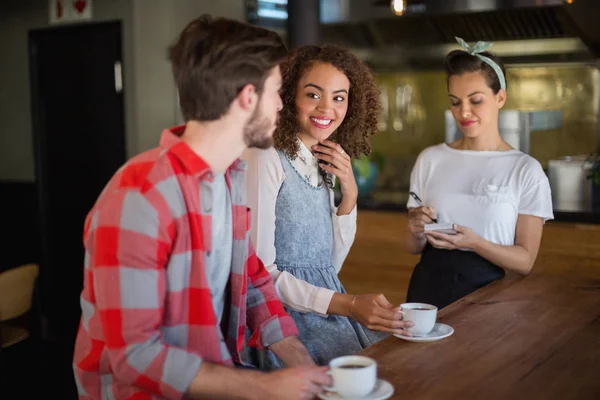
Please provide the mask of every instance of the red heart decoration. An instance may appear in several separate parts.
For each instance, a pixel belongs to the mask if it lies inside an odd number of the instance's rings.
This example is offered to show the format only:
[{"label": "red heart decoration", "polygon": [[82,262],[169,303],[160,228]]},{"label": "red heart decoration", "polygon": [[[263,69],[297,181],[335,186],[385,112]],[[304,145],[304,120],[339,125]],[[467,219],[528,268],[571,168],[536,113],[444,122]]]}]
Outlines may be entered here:
[{"label": "red heart decoration", "polygon": [[73,4],[76,10],[80,13],[82,13],[85,9],[87,5],[87,4],[86,0],[77,0],[73,2]]},{"label": "red heart decoration", "polygon": [[55,6],[56,4],[56,13],[58,18],[62,18],[63,16],[63,7],[62,0],[57,0]]}]

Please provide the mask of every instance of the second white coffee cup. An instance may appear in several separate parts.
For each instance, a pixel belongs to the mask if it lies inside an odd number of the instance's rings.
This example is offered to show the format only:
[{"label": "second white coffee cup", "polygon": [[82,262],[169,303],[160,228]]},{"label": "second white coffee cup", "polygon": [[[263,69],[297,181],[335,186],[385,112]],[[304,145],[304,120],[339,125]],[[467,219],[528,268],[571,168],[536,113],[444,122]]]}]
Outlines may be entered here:
[{"label": "second white coffee cup", "polygon": [[401,305],[403,320],[413,322],[415,326],[405,329],[415,336],[423,336],[432,331],[436,321],[438,308],[434,305],[423,303],[406,303]]}]

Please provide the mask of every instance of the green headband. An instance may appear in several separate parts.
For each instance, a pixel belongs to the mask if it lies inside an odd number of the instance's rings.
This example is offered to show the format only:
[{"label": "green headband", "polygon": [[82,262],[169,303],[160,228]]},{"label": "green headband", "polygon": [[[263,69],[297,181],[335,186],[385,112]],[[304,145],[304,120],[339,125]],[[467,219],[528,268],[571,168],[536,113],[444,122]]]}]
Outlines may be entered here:
[{"label": "green headband", "polygon": [[472,47],[459,37],[455,37],[456,40],[460,45],[464,51],[471,55],[478,57],[482,61],[488,64],[496,73],[499,79],[500,83],[501,89],[506,90],[506,81],[503,73],[499,65],[489,58],[478,53],[481,53],[489,49],[494,44],[491,42],[487,42],[479,41]]}]

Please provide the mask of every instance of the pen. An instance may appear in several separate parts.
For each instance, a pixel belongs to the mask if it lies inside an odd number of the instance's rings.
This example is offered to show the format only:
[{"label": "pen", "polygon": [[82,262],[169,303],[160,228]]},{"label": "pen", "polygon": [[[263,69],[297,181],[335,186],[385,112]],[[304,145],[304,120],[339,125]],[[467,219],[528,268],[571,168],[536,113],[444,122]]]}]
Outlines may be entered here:
[{"label": "pen", "polygon": [[[423,202],[422,201],[419,197],[415,192],[410,191],[409,194],[411,196],[415,199],[420,206],[423,206]],[[433,219],[431,220],[435,223],[437,223],[437,219]]]}]

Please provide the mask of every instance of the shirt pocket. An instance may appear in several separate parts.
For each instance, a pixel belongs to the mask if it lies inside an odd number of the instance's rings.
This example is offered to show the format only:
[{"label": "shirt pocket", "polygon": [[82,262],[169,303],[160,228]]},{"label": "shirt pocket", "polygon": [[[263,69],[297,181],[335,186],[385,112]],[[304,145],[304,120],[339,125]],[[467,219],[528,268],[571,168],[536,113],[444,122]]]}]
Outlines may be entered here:
[{"label": "shirt pocket", "polygon": [[480,181],[475,190],[475,197],[480,203],[485,204],[505,204],[507,203],[514,206],[514,197],[511,192],[509,186],[495,184],[488,181]]}]

